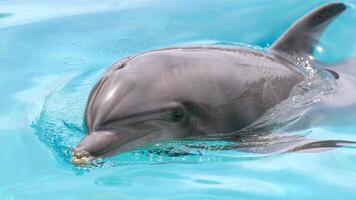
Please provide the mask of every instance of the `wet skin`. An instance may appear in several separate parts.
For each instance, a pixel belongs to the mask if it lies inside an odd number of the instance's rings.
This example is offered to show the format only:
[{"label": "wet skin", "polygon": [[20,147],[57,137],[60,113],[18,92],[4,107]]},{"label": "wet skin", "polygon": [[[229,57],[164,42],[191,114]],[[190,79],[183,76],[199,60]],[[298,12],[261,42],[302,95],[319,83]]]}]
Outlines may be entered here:
[{"label": "wet skin", "polygon": [[240,130],[250,125],[254,122],[269,109],[289,97],[291,91],[296,85],[304,80],[305,76],[295,63],[295,59],[300,56],[304,57],[310,54],[323,30],[334,18],[345,10],[345,6],[340,3],[331,3],[313,11],[294,24],[270,49],[263,51],[240,47],[220,47],[210,46],[169,48],[151,51],[122,59],[112,65],[94,87],[90,93],[85,113],[85,123],[87,130],[87,134],[83,139],[73,150],[72,163],[79,165],[85,165],[95,158],[108,156],[131,149],[137,146],[150,142],[216,134],[229,134]]}]

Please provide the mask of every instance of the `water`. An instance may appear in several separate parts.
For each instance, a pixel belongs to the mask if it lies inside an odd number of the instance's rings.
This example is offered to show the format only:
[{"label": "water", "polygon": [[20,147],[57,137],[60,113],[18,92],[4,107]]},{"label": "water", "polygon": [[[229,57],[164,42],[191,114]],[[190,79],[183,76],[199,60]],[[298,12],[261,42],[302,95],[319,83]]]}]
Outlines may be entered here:
[{"label": "water", "polygon": [[[82,117],[86,99],[90,89],[106,67],[122,56],[155,48],[186,44],[229,44],[242,43],[263,48],[268,46],[292,23],[306,12],[328,1],[316,0],[308,2],[300,0],[286,1],[258,0],[223,0],[218,2],[210,0],[199,1],[179,0],[140,0],[136,1],[126,0],[54,1],[0,1],[0,90],[2,94],[0,100],[0,199],[200,199],[356,199],[355,148],[348,147],[317,153],[289,153],[265,155],[226,150],[211,150],[207,148],[193,148],[191,142],[183,143],[171,142],[127,153],[105,160],[99,161],[98,166],[86,169],[73,167],[68,161],[71,147],[83,136]],[[332,62],[356,55],[356,20],[355,1],[348,0],[349,9],[330,26],[323,36],[314,56],[323,61]],[[298,116],[308,122],[307,129],[294,133],[312,138],[356,140],[356,128],[355,103],[348,107],[338,109],[325,117],[307,110]],[[194,145],[209,146],[226,144],[197,141]],[[290,126],[295,122],[285,117]]]}]

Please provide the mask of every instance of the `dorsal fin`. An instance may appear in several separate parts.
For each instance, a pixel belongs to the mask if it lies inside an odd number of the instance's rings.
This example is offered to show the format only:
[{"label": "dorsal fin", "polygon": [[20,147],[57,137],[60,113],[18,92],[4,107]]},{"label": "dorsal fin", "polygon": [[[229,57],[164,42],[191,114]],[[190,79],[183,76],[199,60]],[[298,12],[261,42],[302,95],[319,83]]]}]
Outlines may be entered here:
[{"label": "dorsal fin", "polygon": [[329,3],[318,8],[312,11],[305,15],[297,21],[269,48],[273,51],[276,51],[285,53],[293,56],[300,55],[311,55],[313,52],[315,46],[318,42],[320,37],[324,30],[337,16],[343,12],[346,8],[345,4],[341,3]]}]

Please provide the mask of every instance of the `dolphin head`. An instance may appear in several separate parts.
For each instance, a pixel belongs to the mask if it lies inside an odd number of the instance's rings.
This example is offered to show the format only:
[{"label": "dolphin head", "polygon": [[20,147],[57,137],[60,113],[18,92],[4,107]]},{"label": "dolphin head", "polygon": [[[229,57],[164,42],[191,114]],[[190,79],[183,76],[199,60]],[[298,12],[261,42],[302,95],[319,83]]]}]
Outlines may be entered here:
[{"label": "dolphin head", "polygon": [[124,68],[119,70],[110,71],[99,80],[92,90],[89,96],[84,117],[87,134],[73,150],[72,162],[77,165],[85,165],[91,160],[100,157],[105,157],[115,153],[125,151],[144,143],[157,141],[165,139],[174,139],[184,137],[187,133],[192,132],[192,128],[191,118],[188,110],[182,101],[170,91],[166,90],[168,84],[151,74],[150,69],[146,71],[142,68],[142,74],[131,73],[130,68]]}]

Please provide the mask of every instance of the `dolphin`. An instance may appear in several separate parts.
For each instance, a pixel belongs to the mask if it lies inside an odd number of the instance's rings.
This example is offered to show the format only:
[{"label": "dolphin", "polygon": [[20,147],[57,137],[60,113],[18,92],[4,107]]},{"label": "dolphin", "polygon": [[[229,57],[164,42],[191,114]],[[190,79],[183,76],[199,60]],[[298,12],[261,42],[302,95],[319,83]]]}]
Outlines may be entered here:
[{"label": "dolphin", "polygon": [[318,71],[323,72],[324,76],[331,77],[336,80],[340,77],[336,71],[325,68],[312,57],[313,50],[326,27],[347,8],[344,4],[336,2],[324,5],[310,12],[296,22],[276,41],[268,49],[260,50],[245,47],[231,46],[199,46],[177,47],[154,50],[123,58],[113,64],[95,84],[89,95],[84,116],[85,125],[87,134],[73,150],[72,157],[72,163],[79,165],[86,165],[93,159],[110,156],[150,142],[207,136],[217,134],[222,136],[237,132],[251,125],[269,109],[277,105],[289,97],[296,86],[308,78],[305,71],[299,63],[302,58],[304,63],[318,64]]}]

